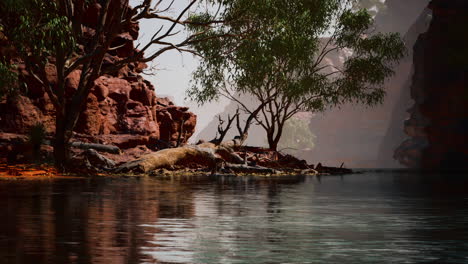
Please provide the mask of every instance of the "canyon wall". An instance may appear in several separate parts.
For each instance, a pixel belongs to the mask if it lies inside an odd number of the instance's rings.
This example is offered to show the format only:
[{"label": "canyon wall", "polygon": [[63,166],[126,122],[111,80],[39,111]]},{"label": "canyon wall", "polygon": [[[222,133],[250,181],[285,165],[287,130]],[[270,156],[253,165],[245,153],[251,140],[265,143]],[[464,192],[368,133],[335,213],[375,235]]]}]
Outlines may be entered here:
[{"label": "canyon wall", "polygon": [[[154,86],[142,76],[142,72],[147,66],[143,63],[131,63],[112,75],[103,75],[96,80],[94,87],[79,118],[75,131],[75,137],[83,141],[116,145],[125,149],[142,145],[155,149],[158,144],[173,145],[178,141],[186,142],[194,132],[196,123],[196,115],[188,111],[188,107],[178,107],[166,98],[160,98],[156,95]],[[49,134],[53,134],[55,130],[55,109],[43,88],[27,71],[24,62],[14,56],[14,49],[5,37],[0,36],[0,51],[9,53],[0,55],[11,57],[11,62],[17,65],[17,70],[19,75],[18,94],[0,99],[0,132],[7,133],[27,134],[31,127],[39,123],[43,124]],[[133,23],[123,30],[114,41],[113,45],[120,48],[108,52],[105,56],[102,68],[111,67],[117,61],[132,55],[136,52],[134,41],[139,37],[139,28],[138,23]],[[94,33],[100,8],[100,4],[92,4],[82,13],[80,18],[83,22],[83,38],[90,38]],[[81,70],[77,69],[66,78],[66,93],[71,94],[77,89],[79,81]],[[55,87],[57,80],[56,71],[53,57],[50,65],[46,68],[47,76],[50,86]],[[76,52],[83,52],[82,47]]]},{"label": "canyon wall", "polygon": [[[418,35],[425,31],[430,20],[429,11],[425,9],[430,0],[417,0],[413,1],[399,0],[386,0],[386,10],[380,10],[375,19],[376,30],[384,33],[396,32],[401,34],[408,49],[408,53],[395,68],[395,75],[385,83],[386,95],[383,105],[378,105],[372,108],[354,104],[348,104],[316,114],[311,120],[310,129],[316,136],[316,146],[306,154],[304,159],[321,161],[327,164],[340,164],[344,162],[348,167],[389,168],[402,167],[399,163],[393,159],[392,155],[399,143],[405,139],[402,122],[407,116],[406,110],[412,105],[409,92],[409,86],[411,82],[412,62],[412,48]],[[335,63],[339,63],[337,58],[328,58]]]},{"label": "canyon wall", "polygon": [[409,111],[410,117],[404,123],[404,131],[410,137],[403,142],[395,152],[395,158],[407,167],[431,169],[468,169],[468,163],[468,25],[468,2],[461,0],[432,0],[429,7],[432,11],[432,20],[428,30],[419,36],[414,48],[414,73],[411,88],[411,97],[414,103]]}]

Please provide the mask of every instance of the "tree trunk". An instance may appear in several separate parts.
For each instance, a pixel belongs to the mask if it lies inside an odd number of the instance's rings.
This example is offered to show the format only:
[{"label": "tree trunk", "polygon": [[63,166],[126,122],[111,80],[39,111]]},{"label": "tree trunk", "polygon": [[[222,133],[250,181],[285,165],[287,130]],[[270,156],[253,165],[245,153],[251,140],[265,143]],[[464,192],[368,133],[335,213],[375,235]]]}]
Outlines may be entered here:
[{"label": "tree trunk", "polygon": [[[78,90],[70,102],[65,99],[62,100],[62,104],[66,104],[63,109],[57,109],[56,118],[56,137],[54,147],[54,156],[56,168],[60,171],[64,171],[67,167],[70,156],[70,141],[76,124],[82,109],[84,108],[86,103],[86,99],[89,93],[90,87],[87,87],[81,94]],[[90,85],[87,81],[87,83],[83,85]]]},{"label": "tree trunk", "polygon": [[66,135],[66,120],[63,114],[57,111],[56,122],[56,132],[54,146],[54,156],[55,164],[56,168],[60,171],[64,171],[67,163],[69,159],[69,150],[68,146],[69,140]]},{"label": "tree trunk", "polygon": [[278,142],[273,140],[272,142],[269,142],[269,146],[270,150],[275,151],[277,151],[278,143]]},{"label": "tree trunk", "polygon": [[275,151],[277,151],[278,145],[282,135],[283,131],[284,123],[279,123],[277,129],[277,133],[274,139],[272,134],[272,137],[273,138],[272,143],[270,144],[270,148]]},{"label": "tree trunk", "polygon": [[278,142],[279,141],[275,140],[274,134],[274,130],[270,130],[272,131],[267,131],[267,137],[269,148],[270,150],[277,151]]}]

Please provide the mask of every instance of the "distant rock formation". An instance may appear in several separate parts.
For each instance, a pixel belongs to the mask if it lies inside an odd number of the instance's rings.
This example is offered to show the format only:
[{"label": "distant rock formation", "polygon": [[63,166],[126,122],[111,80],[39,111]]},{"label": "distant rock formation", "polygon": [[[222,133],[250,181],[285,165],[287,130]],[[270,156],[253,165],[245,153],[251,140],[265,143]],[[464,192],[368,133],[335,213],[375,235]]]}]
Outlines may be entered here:
[{"label": "distant rock formation", "polygon": [[[178,140],[182,143],[186,142],[194,132],[196,123],[196,115],[188,111],[188,107],[176,107],[168,98],[157,98],[152,84],[141,76],[142,71],[148,66],[143,63],[131,63],[114,75],[105,75],[98,78],[92,91],[87,100],[86,105],[79,118],[75,131],[80,140],[98,143],[113,144],[123,148],[132,148],[141,145],[152,148],[160,139],[173,146]],[[34,124],[43,123],[48,133],[53,134],[55,130],[55,110],[47,94],[39,84],[28,73],[23,62],[17,58],[10,58],[17,66],[21,90],[20,94],[16,96],[0,99],[0,132],[26,134]],[[138,37],[139,24],[130,24],[114,41],[119,48],[106,54],[104,59],[103,68],[112,66],[115,61],[132,55],[136,50],[133,43]],[[83,13],[81,18],[87,26],[83,28],[83,38],[94,32],[93,28],[97,20],[99,5],[94,3]],[[77,89],[80,73],[79,69],[71,73],[66,80],[66,92],[71,93]],[[57,83],[56,72],[53,65],[47,69],[49,83],[53,85]],[[8,48],[8,41],[0,39],[0,51],[11,52]]]},{"label": "distant rock formation", "polygon": [[396,71],[396,76],[389,82],[392,87],[399,87],[400,89],[399,95],[394,98],[395,102],[393,109],[390,113],[391,114],[388,127],[385,135],[379,147],[378,158],[378,163],[380,167],[393,167],[399,162],[392,157],[394,152],[401,142],[405,140],[404,125],[402,121],[407,118],[409,109],[413,103],[410,93],[412,82],[412,76],[414,71],[413,60],[413,48],[419,35],[427,30],[431,19],[431,11],[427,8],[422,11],[422,12],[414,24],[409,29],[405,35],[404,40],[408,48],[408,55],[401,61],[399,66]]},{"label": "distant rock formation", "polygon": [[411,93],[414,104],[409,111],[411,117],[404,122],[404,129],[409,138],[403,142],[395,152],[395,158],[408,167],[432,169],[468,169],[468,48],[468,2],[461,0],[433,0],[428,7],[432,10],[433,18],[428,31],[420,35],[414,48],[414,72]]},{"label": "distant rock formation", "polygon": [[[408,89],[411,77],[412,62],[411,49],[418,35],[426,30],[426,22],[427,11],[423,11],[430,0],[386,0],[386,9],[378,13],[375,19],[376,30],[384,33],[393,32],[401,33],[411,54],[400,61],[399,65],[395,69],[396,75],[388,80],[385,84],[387,94],[383,104],[371,108],[364,106],[348,104],[316,114],[311,120],[310,129],[317,137],[315,146],[305,158],[318,160],[326,164],[339,164],[343,162],[350,167],[381,167],[391,168],[401,166],[392,157],[393,152],[404,138],[402,122],[407,116],[406,110],[410,107],[411,101]],[[330,58],[331,63],[340,63],[339,58]]]}]

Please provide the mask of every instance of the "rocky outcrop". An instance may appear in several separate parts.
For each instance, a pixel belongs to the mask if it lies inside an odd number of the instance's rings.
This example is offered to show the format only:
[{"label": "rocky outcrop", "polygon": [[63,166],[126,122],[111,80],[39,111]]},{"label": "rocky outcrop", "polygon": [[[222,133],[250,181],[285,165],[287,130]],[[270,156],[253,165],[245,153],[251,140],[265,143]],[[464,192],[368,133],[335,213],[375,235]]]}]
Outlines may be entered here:
[{"label": "rocky outcrop", "polygon": [[415,104],[409,109],[410,117],[405,122],[405,131],[409,138],[401,144],[395,152],[395,158],[405,165],[416,168],[439,169],[468,169],[468,84],[467,80],[468,66],[468,2],[461,0],[433,0],[429,6],[433,14],[433,18],[429,28],[425,33],[420,35],[414,49],[414,61],[415,69],[411,91],[411,96]]},{"label": "rocky outcrop", "polygon": [[413,103],[410,93],[412,82],[412,77],[414,73],[413,58],[414,55],[413,48],[419,35],[427,30],[431,19],[431,11],[426,7],[421,13],[415,23],[410,28],[404,37],[407,48],[408,55],[401,61],[399,66],[397,69],[395,78],[392,79],[391,84],[394,87],[400,87],[400,93],[391,113],[389,125],[385,135],[379,148],[379,163],[380,167],[388,168],[396,166],[399,163],[393,158],[393,154],[396,148],[406,139],[406,135],[404,131],[404,125],[402,121],[407,118],[408,114],[407,110]]},{"label": "rocky outcrop", "polygon": [[[344,162],[347,166],[361,168],[392,168],[401,166],[392,157],[393,152],[405,136],[402,130],[401,122],[407,115],[406,110],[411,104],[408,88],[408,84],[411,77],[412,60],[411,53],[399,62],[394,69],[395,75],[384,83],[386,94],[383,104],[370,108],[364,105],[350,104],[350,103],[318,113],[311,118],[310,129],[316,137],[314,148],[303,154],[305,159],[319,161],[325,164],[340,164]],[[389,0],[385,1],[386,9],[378,12],[375,19],[376,30],[384,33],[395,32],[401,34],[408,49],[410,50],[418,35],[425,30],[425,23],[426,14],[424,10],[429,0]],[[339,65],[343,62],[342,56],[327,56],[331,64]]]},{"label": "rocky outcrop", "polygon": [[[196,115],[188,111],[188,107],[178,107],[166,98],[157,98],[153,85],[142,77],[141,73],[147,66],[143,63],[130,63],[115,74],[101,76],[96,80],[75,128],[76,138],[86,142],[112,144],[124,149],[134,148],[140,145],[144,145],[151,149],[157,149],[158,142],[162,141],[168,146],[186,142],[194,132],[196,121]],[[16,58],[12,58],[18,68],[20,93],[18,95],[0,99],[0,132],[27,134],[31,127],[38,123],[43,123],[48,134],[53,134],[55,130],[55,109],[44,90],[26,70],[23,62]],[[105,55],[103,68],[112,66],[114,62],[132,55],[136,50],[133,43],[138,37],[138,24],[130,24],[114,41],[113,46],[120,47]],[[81,15],[84,22],[83,33],[85,39],[94,33],[94,29],[99,11],[99,4],[93,4]],[[66,78],[66,93],[71,94],[77,89],[81,72],[78,68]],[[55,66],[51,64],[46,70],[49,82],[53,87],[57,82]],[[8,41],[2,41],[0,45],[8,45]],[[0,49],[5,50],[11,52],[11,49]]]}]

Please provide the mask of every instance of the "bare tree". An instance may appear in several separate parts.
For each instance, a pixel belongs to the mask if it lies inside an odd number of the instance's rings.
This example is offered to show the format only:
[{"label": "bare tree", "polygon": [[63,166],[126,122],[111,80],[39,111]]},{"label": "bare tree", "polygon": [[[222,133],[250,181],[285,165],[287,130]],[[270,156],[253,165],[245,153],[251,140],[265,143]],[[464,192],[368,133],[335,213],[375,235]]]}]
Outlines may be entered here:
[{"label": "bare tree", "polygon": [[215,138],[210,142],[217,144],[221,144],[224,139],[226,135],[230,129],[235,119],[239,119],[239,109],[238,107],[235,113],[231,118],[231,115],[229,115],[228,114],[226,127],[222,127],[226,121],[221,118],[221,115],[218,115],[218,125],[217,132]]}]

